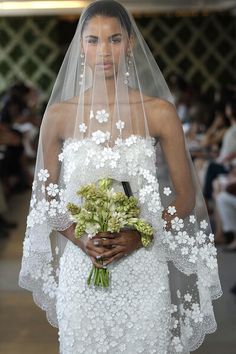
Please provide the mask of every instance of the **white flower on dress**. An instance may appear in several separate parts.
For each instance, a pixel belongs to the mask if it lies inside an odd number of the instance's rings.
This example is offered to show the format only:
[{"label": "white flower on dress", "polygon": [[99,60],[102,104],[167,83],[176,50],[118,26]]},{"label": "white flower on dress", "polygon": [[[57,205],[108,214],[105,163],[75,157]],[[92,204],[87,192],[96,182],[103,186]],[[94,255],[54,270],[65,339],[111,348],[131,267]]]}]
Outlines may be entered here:
[{"label": "white flower on dress", "polygon": [[195,254],[191,254],[189,258],[189,262],[194,263],[196,263],[197,259],[197,256]]},{"label": "white flower on dress", "polygon": [[198,323],[203,321],[203,315],[200,311],[199,308],[197,309],[192,311],[192,315],[191,316],[195,323]]},{"label": "white flower on dress", "polygon": [[195,241],[194,237],[189,237],[188,242],[189,245],[192,246],[195,244]]},{"label": "white flower on dress", "polygon": [[191,302],[192,298],[192,296],[188,293],[187,292],[184,296],[185,301],[190,302]]},{"label": "white flower on dress", "polygon": [[56,216],[57,212],[58,211],[54,208],[51,208],[48,213],[50,213],[48,214],[52,217]]},{"label": "white flower on dress", "polygon": [[126,139],[125,144],[125,145],[129,147],[130,146],[133,144],[135,144],[137,141],[137,136],[133,135],[130,136],[130,137]]},{"label": "white flower on dress", "polygon": [[171,190],[170,187],[164,187],[164,189],[163,193],[168,196],[171,194]]},{"label": "white flower on dress", "polygon": [[177,233],[176,239],[180,240],[177,242],[180,243],[184,244],[188,243],[189,239],[189,236],[187,232],[185,231],[178,231],[178,235]]},{"label": "white flower on dress", "polygon": [[174,344],[175,350],[177,353],[180,352],[178,353],[182,352],[183,348],[183,347],[182,345],[179,337],[173,337],[172,342],[173,346]]},{"label": "white flower on dress", "polygon": [[123,128],[124,130],[125,123],[123,121],[119,120],[116,122],[116,125],[117,129],[121,131]]},{"label": "white flower on dress", "polygon": [[178,327],[179,321],[174,318],[172,318],[172,322],[171,327],[175,329]]},{"label": "white flower on dress", "polygon": [[83,123],[79,125],[79,129],[81,133],[82,132],[85,133],[87,129],[87,127],[85,123]]},{"label": "white flower on dress", "polygon": [[213,270],[213,269],[217,267],[217,261],[215,257],[211,256],[210,257],[206,259],[207,266],[211,269]]},{"label": "white flower on dress", "polygon": [[169,214],[174,215],[176,213],[176,209],[175,206],[169,206],[167,210]]},{"label": "white flower on dress", "polygon": [[193,223],[197,220],[196,219],[194,215],[190,215],[189,217],[189,221],[192,223]]},{"label": "white flower on dress", "polygon": [[175,304],[171,304],[170,312],[173,313],[177,312],[177,306]]},{"label": "white flower on dress", "polygon": [[206,238],[206,234],[201,230],[198,232],[197,233],[196,239],[199,244],[203,244],[204,243]]},{"label": "white flower on dress", "polygon": [[47,185],[47,189],[46,187],[48,194],[49,195],[54,197],[58,194],[59,190],[58,185],[56,184],[50,183],[48,187]]},{"label": "white flower on dress", "polygon": [[108,114],[103,108],[101,111],[98,110],[95,117],[98,121],[99,123],[103,123],[108,121],[109,116],[109,112]]},{"label": "white flower on dress", "polygon": [[48,176],[49,178],[49,173],[47,169],[40,169],[39,174],[38,172],[38,177],[40,181],[45,181],[43,182],[47,181]]},{"label": "white flower on dress", "polygon": [[37,186],[37,181],[34,181],[32,184],[32,191],[36,191],[35,190]]},{"label": "white flower on dress", "polygon": [[206,229],[208,225],[209,224],[205,221],[207,220],[204,220],[200,222],[200,226],[202,229]]},{"label": "white flower on dress", "polygon": [[193,331],[192,327],[188,324],[188,325],[184,327],[184,330],[188,338],[189,338],[193,335]]},{"label": "white flower on dress", "polygon": [[184,220],[177,217],[175,217],[175,218],[171,220],[172,228],[178,231],[182,228],[184,227],[183,221]]},{"label": "white flower on dress", "polygon": [[38,210],[43,213],[47,211],[48,211],[49,207],[49,202],[45,200],[47,199],[42,199],[42,200],[38,202],[37,206],[37,210]]},{"label": "white flower on dress", "polygon": [[215,234],[211,233],[209,235],[209,240],[212,242],[214,242],[214,235]]},{"label": "white flower on dress", "polygon": [[110,138],[110,132],[107,131],[106,133],[101,131],[102,130],[98,130],[92,133],[92,142],[93,140],[96,144],[100,144],[103,143]]},{"label": "white flower on dress", "polygon": [[56,199],[52,199],[50,202],[50,208],[57,208],[59,203],[58,202]]},{"label": "white flower on dress", "polygon": [[187,247],[183,247],[181,250],[182,255],[185,255],[189,253],[189,249]]}]

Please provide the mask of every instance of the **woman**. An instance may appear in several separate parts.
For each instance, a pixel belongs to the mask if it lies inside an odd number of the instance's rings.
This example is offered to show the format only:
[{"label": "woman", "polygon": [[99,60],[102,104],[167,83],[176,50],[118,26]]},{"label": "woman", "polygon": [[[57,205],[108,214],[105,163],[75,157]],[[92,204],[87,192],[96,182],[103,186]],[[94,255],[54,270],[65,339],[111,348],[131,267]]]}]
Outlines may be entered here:
[{"label": "woman", "polygon": [[[171,102],[171,95],[155,61],[131,17],[122,5],[114,1],[99,0],[91,4],[83,11],[73,40],[63,63],[42,123],[33,191],[24,247],[24,254],[20,276],[20,285],[34,292],[35,302],[44,309],[51,324],[59,327],[60,352],[64,354],[88,353],[188,353],[199,346],[205,334],[214,331],[216,326],[211,301],[221,295],[213,240],[205,208],[185,144],[181,123]],[[129,183],[129,192],[138,198],[141,217],[150,223],[155,231],[153,241],[146,244],[139,233],[132,229],[123,229],[118,233],[97,233],[91,238],[86,232],[80,240],[75,237],[75,226],[66,208],[67,203],[81,204],[81,200],[75,193],[80,187],[107,177],[112,178],[114,191],[123,191],[123,182]],[[110,285],[106,289],[87,285],[87,279],[92,263],[98,268],[108,267],[110,274]],[[49,236],[52,232],[51,242]]]}]

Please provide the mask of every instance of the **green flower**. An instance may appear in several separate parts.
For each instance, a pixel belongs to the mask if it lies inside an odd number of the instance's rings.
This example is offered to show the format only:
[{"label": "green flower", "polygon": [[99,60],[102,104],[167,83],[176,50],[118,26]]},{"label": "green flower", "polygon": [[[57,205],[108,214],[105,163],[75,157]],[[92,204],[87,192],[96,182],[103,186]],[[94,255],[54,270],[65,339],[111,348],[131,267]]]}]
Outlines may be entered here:
[{"label": "green flower", "polygon": [[68,211],[70,211],[71,215],[75,215],[80,213],[81,209],[82,208],[72,203],[68,203],[67,206]]},{"label": "green flower", "polygon": [[101,190],[107,190],[111,188],[112,184],[112,179],[110,178],[102,178],[104,179],[100,179],[98,182],[98,185]]},{"label": "green flower", "polygon": [[78,238],[79,238],[85,233],[86,225],[85,223],[78,223],[76,224],[75,233],[75,237]]}]

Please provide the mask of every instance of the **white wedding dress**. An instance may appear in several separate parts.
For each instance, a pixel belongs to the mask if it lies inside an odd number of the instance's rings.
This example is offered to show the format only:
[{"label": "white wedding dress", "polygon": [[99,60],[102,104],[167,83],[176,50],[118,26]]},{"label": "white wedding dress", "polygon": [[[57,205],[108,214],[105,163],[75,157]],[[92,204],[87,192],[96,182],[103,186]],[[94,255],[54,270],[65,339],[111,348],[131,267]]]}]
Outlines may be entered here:
[{"label": "white wedding dress", "polygon": [[[160,166],[156,160],[155,139],[132,135],[124,140],[117,139],[113,147],[109,147],[104,144],[103,136],[97,136],[83,140],[67,139],[58,158],[61,164],[61,171],[58,185],[49,181],[52,166],[48,166],[49,170],[41,169],[35,177],[31,202],[31,207],[27,220],[27,226],[19,285],[32,291],[36,303],[46,311],[49,322],[54,326],[59,327],[60,354],[96,354],[100,353],[115,354],[123,353],[128,354],[187,354],[200,346],[206,333],[215,332],[216,324],[211,300],[220,296],[221,290],[219,282],[215,248],[213,242],[213,234],[206,235],[207,222],[192,215],[187,216],[184,220],[174,217],[171,231],[165,231],[162,215],[163,206],[160,191],[169,197],[172,189],[156,175]],[[138,249],[131,254],[108,265],[110,273],[110,286],[106,289],[86,285],[92,265],[91,259],[78,247],[57,232],[56,237],[52,230],[64,230],[73,223],[66,208],[69,202],[80,204],[81,200],[75,193],[81,186],[106,177],[114,179],[114,190],[122,190],[121,181],[129,181],[133,194],[138,198],[142,217],[154,227],[154,241],[150,247]],[[168,260],[174,261],[170,267]],[[172,206],[168,212],[173,213]]]},{"label": "white wedding dress", "polygon": [[[110,285],[108,289],[95,288],[94,286],[88,287],[87,280],[92,264],[90,258],[78,247],[69,241],[60,262],[59,284],[57,296],[57,311],[61,354],[95,354],[99,353],[116,354],[120,353],[131,354],[167,354],[170,340],[170,330],[171,309],[167,263],[155,245],[149,249],[142,248],[123,258],[109,265],[110,275]],[[71,140],[66,142],[60,158],[64,166],[64,179],[66,183],[65,197],[69,201],[77,202],[75,192],[81,185],[92,182],[102,177],[112,177],[115,181],[129,180],[134,196],[143,186],[145,178],[149,178],[150,186],[153,186],[152,193],[153,201],[159,209],[158,184],[155,177],[152,173],[155,169],[155,155],[152,139],[144,139],[136,136],[132,136],[123,142],[118,143],[112,148],[108,148],[98,145],[92,140],[77,141]],[[142,215],[156,227],[159,219],[154,220],[145,202],[145,189],[143,193]],[[121,188],[119,183],[115,182],[112,188],[116,189]]]}]

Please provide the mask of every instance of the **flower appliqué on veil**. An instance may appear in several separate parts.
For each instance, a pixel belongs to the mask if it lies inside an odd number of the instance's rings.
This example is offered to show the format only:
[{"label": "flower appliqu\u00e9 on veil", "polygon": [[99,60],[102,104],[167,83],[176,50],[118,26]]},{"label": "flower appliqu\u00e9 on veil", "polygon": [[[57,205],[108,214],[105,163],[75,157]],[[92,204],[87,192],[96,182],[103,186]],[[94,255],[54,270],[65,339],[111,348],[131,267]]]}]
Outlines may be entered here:
[{"label": "flower appliqu\u00e9 on veil", "polygon": [[102,111],[98,110],[96,113],[96,116],[95,117],[98,121],[99,123],[103,123],[108,121],[109,116],[109,112],[108,114],[105,109],[100,110]]}]

